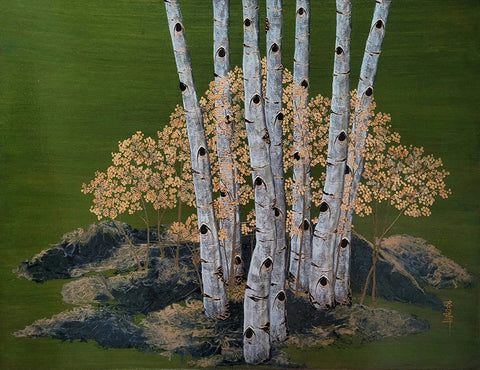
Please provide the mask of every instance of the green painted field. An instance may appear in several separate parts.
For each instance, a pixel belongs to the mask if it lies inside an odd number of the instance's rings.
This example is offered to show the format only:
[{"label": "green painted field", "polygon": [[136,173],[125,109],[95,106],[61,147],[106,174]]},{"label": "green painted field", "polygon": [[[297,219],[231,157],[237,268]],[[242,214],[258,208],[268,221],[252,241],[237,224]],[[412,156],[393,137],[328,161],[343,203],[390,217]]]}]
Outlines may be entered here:
[{"label": "green painted field", "polygon": [[[66,343],[49,339],[16,339],[11,334],[39,318],[51,316],[69,307],[61,301],[60,290],[64,280],[39,284],[17,279],[11,272],[17,264],[59,240],[65,232],[97,222],[89,210],[91,199],[80,193],[81,184],[91,179],[96,169],[105,169],[118,142],[140,129],[151,136],[166,122],[175,105],[181,101],[167,26],[163,2],[147,0],[85,0],[76,2],[61,0],[1,0],[0,5],[0,350],[0,369],[79,369],[188,367],[179,357],[170,360],[153,353],[146,354],[135,350],[106,350],[93,343]],[[480,116],[478,112],[479,66],[479,2],[475,0],[412,1],[393,1],[378,75],[375,94],[378,110],[391,113],[394,126],[405,142],[424,147],[426,152],[442,158],[451,175],[447,182],[454,192],[451,198],[434,205],[432,217],[421,219],[403,219],[393,231],[423,237],[478,276],[480,236],[480,187],[479,150]],[[423,308],[385,302],[381,304],[413,312],[430,320],[432,330],[421,335],[365,345],[336,346],[310,353],[292,351],[292,356],[312,368],[478,368],[479,330],[478,285],[468,289],[440,292],[441,298],[453,300],[455,321],[451,333],[442,322],[442,314]],[[212,55],[212,10],[210,0],[182,0],[182,5],[198,91],[202,93],[213,76]],[[312,92],[330,96],[334,43],[334,1],[312,1]],[[363,48],[375,0],[354,0],[352,88],[358,76]],[[232,2],[232,63],[240,65],[242,50],[242,22],[240,1]],[[293,55],[294,0],[285,1],[284,65],[291,68]],[[357,219],[357,231],[369,236],[370,220]]]}]

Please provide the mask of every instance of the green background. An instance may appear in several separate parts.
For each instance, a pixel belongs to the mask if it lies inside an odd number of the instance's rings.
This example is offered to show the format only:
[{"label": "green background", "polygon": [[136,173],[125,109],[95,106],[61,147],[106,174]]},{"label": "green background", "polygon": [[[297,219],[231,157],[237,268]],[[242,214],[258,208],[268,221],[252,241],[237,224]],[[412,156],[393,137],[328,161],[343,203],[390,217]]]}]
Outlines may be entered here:
[{"label": "green background", "polygon": [[[151,136],[167,122],[175,105],[181,102],[163,1],[137,0],[0,0],[0,368],[49,369],[159,368],[187,367],[180,358],[166,359],[154,353],[145,354],[135,350],[105,350],[95,343],[63,342],[56,340],[15,338],[11,334],[41,317],[49,317],[71,306],[61,302],[60,290],[64,281],[53,281],[42,284],[17,279],[11,272],[19,263],[58,241],[64,233],[97,221],[89,211],[91,198],[80,193],[81,184],[90,180],[96,171],[107,167],[119,141],[140,130]],[[452,196],[435,204],[431,218],[403,219],[392,231],[422,237],[478,276],[479,270],[479,130],[479,2],[475,0],[393,1],[376,82],[375,96],[378,110],[392,115],[392,124],[405,143],[424,147],[426,152],[442,158],[451,175],[446,181],[453,191]],[[314,368],[474,368],[478,367],[479,331],[478,286],[466,289],[439,292],[441,298],[453,300],[455,321],[450,334],[442,319],[442,314],[422,307],[382,302],[381,306],[391,306],[430,319],[431,330],[420,335],[361,345],[335,346],[308,352],[291,351],[294,359]],[[213,77],[212,52],[212,6],[210,0],[183,0],[181,3],[198,92],[202,94]],[[331,96],[335,25],[335,1],[314,1],[312,7],[311,92]],[[354,0],[352,43],[352,89],[356,84],[375,0]],[[240,1],[232,1],[232,65],[240,65],[242,52],[242,21]],[[292,69],[294,34],[294,0],[285,0],[284,65]],[[357,231],[369,236],[370,219],[357,219]]]}]

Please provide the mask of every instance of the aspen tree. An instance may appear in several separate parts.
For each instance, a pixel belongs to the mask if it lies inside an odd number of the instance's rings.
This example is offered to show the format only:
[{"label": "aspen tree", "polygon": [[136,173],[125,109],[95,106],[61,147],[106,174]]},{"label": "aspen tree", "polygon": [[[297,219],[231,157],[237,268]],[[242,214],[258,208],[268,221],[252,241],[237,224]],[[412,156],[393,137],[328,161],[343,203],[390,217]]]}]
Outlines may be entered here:
[{"label": "aspen tree", "polygon": [[296,0],[296,25],[293,82],[293,143],[295,150],[293,157],[293,185],[291,239],[291,248],[289,272],[289,283],[296,293],[300,291],[304,292],[308,290],[308,279],[312,246],[311,233],[311,198],[310,163],[308,112],[310,40],[310,0]]},{"label": "aspen tree", "polygon": [[274,182],[270,164],[270,138],[266,127],[264,105],[262,89],[261,64],[259,46],[259,21],[258,17],[259,7],[258,0],[243,0],[244,38],[243,66],[244,74],[245,106],[245,119],[249,146],[255,197],[256,229],[256,245],[252,255],[245,294],[244,305],[244,356],[247,363],[257,364],[269,359],[271,350],[270,337],[269,294],[273,262],[272,253],[275,247],[276,230],[275,225],[275,193]]},{"label": "aspen tree", "polygon": [[[386,124],[390,121],[390,116],[378,114],[370,123],[370,132],[366,142],[365,163],[362,182],[358,187],[358,196],[353,204],[355,211],[358,216],[372,215],[374,228],[373,233],[373,243],[372,264],[366,279],[360,303],[363,304],[370,282],[371,282],[372,303],[375,307],[376,299],[376,265],[384,238],[400,218],[404,215],[412,217],[428,216],[432,213],[430,209],[437,197],[446,198],[451,194],[451,190],[447,188],[444,179],[450,174],[442,168],[443,164],[442,160],[429,155],[425,155],[423,148],[400,145],[400,135],[390,132],[391,126]],[[394,207],[398,210],[396,217],[380,216],[382,202]]]},{"label": "aspen tree", "polygon": [[233,138],[233,128],[231,116],[232,100],[228,75],[230,71],[229,10],[229,0],[213,0],[214,22],[213,34],[214,44],[214,69],[216,93],[215,108],[217,139],[217,151],[220,179],[220,206],[224,212],[220,212],[219,223],[219,228],[225,230],[226,234],[223,243],[224,252],[220,254],[223,259],[224,273],[230,284],[234,283],[236,275],[242,274],[241,242],[240,205],[238,199],[238,185],[234,154],[232,146]]},{"label": "aspen tree", "polygon": [[225,287],[222,280],[222,269],[218,234],[213,203],[213,194],[208,150],[203,122],[203,117],[197,96],[192,71],[189,53],[187,47],[181,13],[179,4],[177,0],[165,0],[165,5],[177,69],[180,81],[188,135],[195,192],[200,239],[200,248],[205,311],[208,317],[221,317],[226,314],[227,300]]},{"label": "aspen tree", "polygon": [[344,185],[344,177],[346,165],[348,144],[348,131],[350,108],[349,73],[350,69],[350,21],[351,3],[347,1],[337,0],[337,17],[336,38],[330,122],[326,172],[326,177],[320,209],[319,219],[314,231],[313,240],[310,285],[310,293],[313,305],[318,308],[324,308],[335,304],[334,290],[335,278],[335,261],[336,243]]},{"label": "aspen tree", "polygon": [[285,285],[287,244],[286,237],[286,207],[283,156],[283,119],[282,106],[283,84],[282,47],[282,0],[267,0],[267,17],[266,22],[267,40],[267,61],[266,84],[265,113],[267,129],[270,134],[270,153],[272,173],[274,178],[276,206],[274,210],[276,229],[276,235],[275,248],[273,254],[273,262],[270,292],[270,334],[272,343],[283,342],[287,337],[285,305],[286,301]]},{"label": "aspen tree", "polygon": [[349,151],[347,170],[351,175],[347,177],[345,185],[347,189],[343,198],[344,209],[346,213],[343,229],[343,234],[339,239],[344,248],[339,248],[337,280],[335,291],[338,302],[348,302],[350,279],[350,246],[352,231],[353,218],[355,211],[352,205],[355,199],[357,190],[362,177],[365,160],[365,150],[368,131],[368,124],[372,109],[371,107],[373,99],[374,83],[383,41],[385,34],[391,0],[377,0],[375,7],[369,34],[366,44],[362,63],[358,88],[358,95],[356,103],[352,131],[354,140],[353,149]]}]

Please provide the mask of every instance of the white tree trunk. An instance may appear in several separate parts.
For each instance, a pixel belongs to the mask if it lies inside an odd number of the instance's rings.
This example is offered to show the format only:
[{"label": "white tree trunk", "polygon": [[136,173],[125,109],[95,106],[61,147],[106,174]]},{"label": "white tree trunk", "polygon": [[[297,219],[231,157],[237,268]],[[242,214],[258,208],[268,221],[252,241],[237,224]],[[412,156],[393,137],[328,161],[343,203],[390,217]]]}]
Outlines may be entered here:
[{"label": "white tree trunk", "polygon": [[189,54],[184,33],[184,28],[179,4],[177,0],[165,0],[165,4],[177,69],[179,76],[186,119],[188,138],[190,147],[194,187],[195,191],[200,239],[200,250],[202,266],[202,275],[205,311],[208,317],[221,317],[225,315],[227,304],[226,292],[222,280],[219,242],[214,210],[210,163],[201,109],[199,103],[194,82]]},{"label": "white tree trunk", "polygon": [[352,206],[355,198],[357,189],[362,177],[364,165],[364,153],[368,131],[368,127],[370,108],[373,98],[373,90],[382,44],[384,38],[391,0],[377,0],[368,37],[365,48],[364,56],[361,68],[358,90],[359,101],[355,109],[354,121],[352,129],[354,136],[354,147],[349,149],[347,173],[345,184],[347,191],[345,192],[343,201],[347,212],[343,235],[337,239],[340,244],[340,250],[338,263],[337,282],[335,286],[336,298],[338,302],[348,303],[350,299],[350,269],[351,241],[354,210]]},{"label": "white tree trunk", "polygon": [[[342,127],[349,125],[351,108],[350,103],[350,90],[349,83],[350,61],[351,16],[351,2],[348,0],[337,0],[337,34],[336,38],[335,61],[339,66],[334,68],[339,72],[333,79],[334,100],[332,100],[332,107],[336,104],[335,111],[341,112],[341,118],[332,113],[331,120],[338,119],[342,119]],[[350,245],[347,241],[340,238],[344,231],[345,219],[345,214],[344,209],[340,209],[339,224],[333,245],[334,251],[334,288],[335,302],[342,304],[346,304],[350,302],[350,291],[349,278],[345,279],[345,251],[349,252]],[[342,180],[345,184],[345,176],[348,171],[344,171]]]},{"label": "white tree trunk", "polygon": [[294,122],[293,135],[295,151],[293,166],[293,192],[291,242],[291,246],[289,270],[289,279],[290,287],[297,292],[307,292],[309,285],[309,275],[312,246],[311,203],[310,164],[309,139],[309,130],[306,112],[308,104],[309,84],[310,44],[310,0],[296,0],[296,25],[293,82],[294,86],[293,97],[294,101],[293,110]]},{"label": "white tree trunk", "polygon": [[222,209],[219,224],[220,228],[226,230],[226,238],[221,248],[225,248],[221,253],[225,277],[233,284],[236,275],[242,274],[243,265],[241,255],[241,240],[240,207],[238,199],[238,183],[236,179],[235,153],[232,147],[233,127],[230,120],[232,101],[230,86],[227,81],[230,70],[229,25],[229,0],[213,0],[214,19],[214,71],[218,98],[215,102],[217,135],[217,151],[221,186],[220,205]]},{"label": "white tree trunk", "polygon": [[315,229],[313,239],[312,262],[310,281],[310,291],[312,302],[317,309],[335,305],[335,296],[334,292],[337,248],[336,240],[338,231],[343,193],[348,144],[348,129],[350,114],[350,97],[349,84],[350,62],[351,4],[349,0],[337,0],[337,15],[336,38],[330,122],[326,172],[326,178],[320,210],[319,221]]},{"label": "white tree trunk", "polygon": [[273,258],[272,253],[275,247],[276,230],[275,225],[275,193],[274,182],[270,164],[270,141],[265,122],[264,104],[262,91],[261,66],[259,47],[259,22],[258,15],[259,7],[258,0],[243,0],[244,34],[244,47],[243,62],[245,97],[245,116],[255,194],[256,230],[256,245],[252,255],[245,294],[244,305],[244,356],[247,363],[256,364],[268,360],[270,356],[270,332],[269,297]]},{"label": "white tree trunk", "polygon": [[282,51],[282,0],[267,0],[267,18],[266,23],[267,37],[267,66],[265,112],[267,129],[270,135],[270,149],[271,165],[275,188],[276,208],[274,208],[276,228],[276,238],[275,249],[273,253],[273,265],[270,292],[270,332],[272,344],[286,340],[287,335],[285,305],[286,301],[285,285],[287,244],[286,239],[286,206],[283,164],[283,123],[282,104],[283,86],[282,82],[283,72],[281,49]]}]

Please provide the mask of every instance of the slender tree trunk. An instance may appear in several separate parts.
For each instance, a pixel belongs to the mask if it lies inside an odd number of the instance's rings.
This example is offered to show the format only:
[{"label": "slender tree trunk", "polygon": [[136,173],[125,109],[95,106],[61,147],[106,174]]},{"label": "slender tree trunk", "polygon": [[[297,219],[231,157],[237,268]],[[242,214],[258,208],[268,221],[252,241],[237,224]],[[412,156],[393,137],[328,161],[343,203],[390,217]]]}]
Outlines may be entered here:
[{"label": "slender tree trunk", "polygon": [[[349,82],[350,68],[351,14],[351,0],[337,0],[336,4],[336,16],[337,20],[333,88],[331,122],[335,122],[345,129],[345,133],[348,133],[348,129],[351,109],[350,104],[350,86]],[[339,223],[333,246],[334,264],[334,295],[336,303],[345,304],[349,304],[351,295],[350,292],[349,267],[346,262],[345,258],[350,252],[350,242],[346,239],[342,239],[343,231],[342,227],[345,225],[345,210],[343,206],[340,210]],[[346,167],[342,174],[341,182],[345,183],[345,177],[348,171]]]},{"label": "slender tree trunk", "polygon": [[362,177],[364,165],[364,154],[368,132],[368,125],[373,97],[374,85],[382,44],[385,34],[391,0],[377,0],[368,37],[365,48],[358,87],[358,100],[355,112],[352,130],[354,137],[354,143],[349,147],[347,173],[345,184],[346,190],[343,199],[344,207],[347,211],[343,228],[343,234],[339,239],[344,249],[340,248],[338,264],[337,281],[335,292],[338,302],[349,302],[351,241],[354,212],[354,203],[358,186]]},{"label": "slender tree trunk", "polygon": [[160,250],[161,255],[160,256],[161,260],[163,260],[165,256],[163,243],[161,241],[161,231],[160,233],[161,227],[161,217],[160,210],[157,210],[157,230],[158,246]]},{"label": "slender tree trunk", "polygon": [[[174,263],[176,268],[178,269],[179,268],[180,248],[180,234],[177,234],[176,241],[176,247]],[[177,222],[180,223],[182,219],[182,201],[180,196],[178,197],[177,206]]]},{"label": "slender tree trunk", "polygon": [[233,127],[230,120],[232,101],[228,76],[230,69],[229,24],[229,0],[213,0],[214,19],[214,72],[218,98],[215,102],[217,137],[217,151],[219,166],[221,189],[220,205],[223,210],[219,222],[221,228],[226,230],[225,250],[226,260],[222,262],[227,279],[233,284],[238,273],[235,268],[238,264],[241,268],[242,263],[235,264],[235,261],[241,261],[241,249],[240,207],[238,199],[238,185],[235,180],[236,176],[235,155],[233,147]]},{"label": "slender tree trunk", "polygon": [[142,200],[142,205],[144,212],[145,216],[143,220],[146,226],[147,238],[147,248],[145,260],[144,265],[144,266],[147,271],[149,267],[150,249],[150,226],[147,208],[145,203],[143,199]]},{"label": "slender tree trunk", "polygon": [[273,265],[270,290],[270,334],[272,343],[282,342],[286,339],[287,335],[285,306],[286,300],[285,286],[286,270],[286,252],[287,248],[286,235],[286,206],[283,164],[283,122],[282,105],[283,85],[282,80],[283,76],[282,55],[282,26],[283,22],[282,11],[282,0],[267,0],[267,17],[266,21],[267,39],[267,69],[265,111],[266,123],[270,138],[270,153],[272,173],[274,180],[276,205],[274,209],[276,230],[276,241],[273,255]]},{"label": "slender tree trunk", "polygon": [[137,264],[138,269],[141,270],[142,268],[139,257],[138,256],[135,250],[135,246],[133,244],[131,240],[125,231],[125,230],[121,221],[112,220],[117,229],[122,233],[129,246],[130,251]]},{"label": "slender tree trunk", "polygon": [[222,270],[218,234],[213,203],[213,194],[211,178],[211,170],[201,108],[200,107],[193,78],[191,63],[184,33],[184,27],[178,0],[165,0],[165,4],[174,53],[179,76],[184,106],[191,157],[194,187],[195,191],[200,238],[200,248],[205,311],[208,317],[221,317],[225,315],[227,308],[227,300],[225,287],[222,281],[221,270]]},{"label": "slender tree trunk", "polygon": [[349,83],[350,61],[350,17],[351,5],[349,1],[337,0],[337,19],[335,57],[332,90],[332,98],[326,172],[326,178],[320,210],[319,221],[315,229],[313,240],[312,265],[310,283],[310,292],[314,306],[318,308],[323,308],[335,305],[334,287],[335,283],[336,257],[337,246],[336,241],[339,223],[344,186],[344,180],[347,156],[348,142],[348,129],[350,113],[350,98]]},{"label": "slender tree trunk", "polygon": [[275,194],[274,181],[270,164],[270,138],[266,127],[261,75],[261,64],[259,48],[259,20],[258,16],[259,8],[258,0],[243,0],[244,34],[244,47],[243,62],[245,93],[245,116],[255,194],[256,230],[256,246],[252,255],[244,301],[244,356],[247,363],[256,364],[268,360],[270,356],[270,328],[269,299],[271,276],[273,265],[272,253],[275,247],[276,230],[275,225]]},{"label": "slender tree trunk", "polygon": [[310,169],[309,132],[306,112],[308,104],[309,86],[310,44],[310,0],[296,0],[296,25],[293,82],[294,86],[293,97],[294,101],[293,110],[294,121],[293,134],[295,151],[294,155],[293,176],[294,185],[293,192],[291,242],[291,247],[289,273],[289,280],[291,288],[297,292],[308,292],[308,280],[312,245],[311,234],[311,198]]}]

